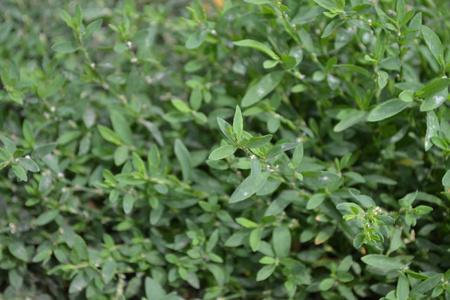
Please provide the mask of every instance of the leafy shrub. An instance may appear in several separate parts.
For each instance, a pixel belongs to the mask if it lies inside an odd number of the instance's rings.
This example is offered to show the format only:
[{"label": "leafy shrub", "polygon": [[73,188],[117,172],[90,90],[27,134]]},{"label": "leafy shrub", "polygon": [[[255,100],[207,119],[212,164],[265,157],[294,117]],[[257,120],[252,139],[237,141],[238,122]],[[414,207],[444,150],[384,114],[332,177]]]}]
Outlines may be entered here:
[{"label": "leafy shrub", "polygon": [[447,1],[292,0],[283,2],[267,0],[223,1],[94,1],[75,2],[37,0],[33,1],[3,1],[0,35],[1,79],[0,218],[0,284],[4,299],[282,299],[450,299],[450,229],[449,216],[450,174],[450,110],[448,106],[450,22]]}]

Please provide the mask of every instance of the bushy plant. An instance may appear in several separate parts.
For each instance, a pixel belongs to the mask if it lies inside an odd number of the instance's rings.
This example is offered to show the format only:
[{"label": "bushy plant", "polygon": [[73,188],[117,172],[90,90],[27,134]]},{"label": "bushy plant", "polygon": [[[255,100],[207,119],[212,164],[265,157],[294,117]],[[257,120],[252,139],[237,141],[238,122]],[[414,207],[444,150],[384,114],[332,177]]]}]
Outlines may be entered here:
[{"label": "bushy plant", "polygon": [[0,288],[3,299],[257,299],[450,299],[450,232],[449,211],[450,189],[450,113],[448,92],[450,64],[450,12],[447,0],[426,1],[382,0],[332,0],[98,1],[6,0],[1,3],[0,48],[0,179]]}]

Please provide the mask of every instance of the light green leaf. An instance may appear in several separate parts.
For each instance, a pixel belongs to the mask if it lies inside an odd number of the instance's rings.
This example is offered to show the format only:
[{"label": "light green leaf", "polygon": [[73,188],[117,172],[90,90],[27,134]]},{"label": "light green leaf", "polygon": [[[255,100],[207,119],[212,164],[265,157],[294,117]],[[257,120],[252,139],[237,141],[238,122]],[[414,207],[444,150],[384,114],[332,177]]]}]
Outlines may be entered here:
[{"label": "light green leaf", "polygon": [[440,106],[447,100],[448,96],[448,90],[449,89],[445,88],[442,91],[428,98],[422,103],[420,107],[420,111],[429,111],[437,108]]},{"label": "light green leaf", "polygon": [[8,151],[12,154],[17,150],[17,148],[14,142],[10,139],[2,135],[0,135],[0,139]]},{"label": "light green leaf", "polygon": [[171,100],[172,105],[180,112],[189,113],[191,110],[188,105],[181,100],[175,99],[173,100]]},{"label": "light green leaf", "polygon": [[333,287],[335,280],[332,278],[324,278],[320,283],[318,287],[320,291],[326,291]]},{"label": "light green leaf", "polygon": [[133,133],[128,122],[124,116],[118,111],[113,109],[110,113],[110,117],[114,131],[121,140],[125,143],[129,145],[133,145]]},{"label": "light green leaf", "polygon": [[243,119],[240,107],[236,105],[236,109],[233,121],[233,129],[235,136],[236,134],[237,141],[240,141],[241,139],[242,134],[243,130]]},{"label": "light green leaf", "polygon": [[257,41],[248,39],[247,39],[239,41],[233,42],[234,45],[242,47],[249,47],[260,51],[268,55],[272,59],[276,61],[279,60],[279,56],[272,50],[267,46]]},{"label": "light green leaf", "polygon": [[442,185],[445,187],[450,187],[450,169],[448,170],[447,170],[443,178],[442,179]]},{"label": "light green leaf", "polygon": [[322,204],[326,197],[326,195],[322,193],[318,193],[316,194],[315,194],[308,200],[306,208],[309,210],[314,209],[318,207]]},{"label": "light green leaf", "polygon": [[333,130],[336,132],[341,132],[349,128],[362,121],[363,121],[367,114],[367,112],[363,111],[354,111],[347,117],[343,119],[338,123],[334,126]]},{"label": "light green leaf", "polygon": [[420,294],[424,294],[433,289],[436,285],[440,283],[443,276],[442,274],[437,274],[416,285],[412,288],[411,292],[411,296]]},{"label": "light green leaf", "polygon": [[27,175],[25,170],[22,166],[18,165],[12,165],[12,169],[14,173],[17,177],[23,181],[27,181]]},{"label": "light green leaf", "polygon": [[259,249],[261,242],[261,235],[263,228],[256,228],[252,230],[249,237],[249,243],[251,248],[253,252],[255,252]]},{"label": "light green leaf", "polygon": [[125,214],[129,214],[131,211],[133,207],[135,202],[135,198],[131,194],[127,194],[124,196],[123,203],[123,209]]},{"label": "light green leaf", "polygon": [[57,209],[52,209],[54,210],[50,210],[43,213],[37,218],[36,223],[37,226],[42,226],[47,224],[54,220],[59,214],[59,210]]},{"label": "light green leaf", "polygon": [[129,155],[129,151],[128,146],[123,145],[118,147],[117,147],[114,153],[114,162],[116,166],[120,166],[127,161]]},{"label": "light green leaf", "polygon": [[269,134],[267,135],[266,135],[258,137],[253,137],[243,143],[244,146],[248,148],[258,148],[264,146],[270,142],[273,136],[274,135]]},{"label": "light green leaf", "polygon": [[197,48],[201,46],[205,40],[207,36],[207,34],[205,30],[199,30],[190,35],[185,44],[185,47],[188,49],[193,49]]},{"label": "light green leaf", "polygon": [[115,261],[113,260],[107,260],[105,264],[103,265],[101,273],[102,274],[102,278],[105,284],[107,284],[112,280],[115,275],[116,269],[117,269],[117,265]]},{"label": "light green leaf", "polygon": [[448,78],[440,78],[432,81],[424,87],[418,91],[416,92],[416,96],[423,98],[428,98],[440,93],[450,85],[450,79]]},{"label": "light green leaf", "polygon": [[390,270],[397,270],[404,266],[403,265],[403,264],[392,258],[383,255],[375,254],[371,254],[362,257],[361,260],[368,265],[389,271]]},{"label": "light green leaf", "polygon": [[432,147],[431,138],[437,134],[439,130],[440,124],[439,126],[439,121],[434,111],[431,111],[427,112],[427,127],[424,144],[425,151],[427,151]]},{"label": "light green leaf", "polygon": [[429,48],[431,52],[438,62],[439,62],[439,56],[443,57],[443,47],[442,43],[439,38],[433,30],[428,27],[422,24],[421,29],[422,33],[425,40],[425,42]]},{"label": "light green leaf", "polygon": [[20,241],[15,241],[8,244],[8,249],[11,254],[15,257],[23,261],[27,262],[29,258],[28,259],[28,254],[24,244]]},{"label": "light green leaf", "polygon": [[183,143],[178,139],[175,140],[174,149],[175,153],[178,160],[180,164],[183,178],[183,181],[188,182],[191,180],[192,174],[192,165],[191,158],[189,152]]},{"label": "light green leaf", "polygon": [[149,277],[145,277],[145,290],[146,298],[149,300],[164,300],[166,296],[166,293],[161,285],[156,281]]},{"label": "light green leaf", "polygon": [[368,116],[367,121],[370,122],[375,122],[383,120],[388,118],[397,114],[409,106],[410,104],[401,100],[397,99],[392,99],[387,101],[380,104],[371,111]]},{"label": "light green leaf", "polygon": [[276,156],[279,154],[294,148],[299,144],[297,143],[282,143],[284,144],[279,144],[271,148],[268,152],[266,156],[267,158],[271,158]]},{"label": "light green leaf", "polygon": [[250,197],[257,192],[263,187],[267,180],[269,176],[269,172],[263,172],[258,176],[253,177],[251,176],[247,177],[236,189],[231,196],[228,203],[234,203],[242,201]]},{"label": "light green leaf", "polygon": [[81,136],[82,132],[80,131],[68,131],[59,136],[57,140],[57,144],[61,145],[65,145],[73,141],[79,137]]},{"label": "light green leaf", "polygon": [[102,125],[98,125],[97,128],[102,137],[107,141],[117,145],[121,145],[122,143],[119,137],[114,131],[107,127]]},{"label": "light green leaf", "polygon": [[276,88],[283,78],[284,72],[280,71],[276,71],[268,74],[263,77],[260,81],[249,89],[242,100],[242,106],[245,107],[250,106],[258,102]]},{"label": "light green leaf", "polygon": [[331,172],[323,171],[310,171],[306,172],[302,172],[303,178],[303,182],[308,186],[318,188],[324,188],[333,183],[334,182],[338,181],[341,177],[337,174]]},{"label": "light green leaf", "polygon": [[70,53],[74,52],[78,50],[78,47],[74,44],[70,42],[60,42],[55,44],[51,47],[53,51],[61,53]]},{"label": "light green leaf", "polygon": [[19,164],[26,170],[32,172],[39,172],[40,168],[39,167],[32,159],[24,157],[20,158],[19,159]]},{"label": "light green leaf", "polygon": [[397,300],[408,300],[409,296],[409,282],[406,276],[402,273],[399,276],[397,283],[397,287],[396,292],[397,296]]},{"label": "light green leaf", "polygon": [[272,242],[273,248],[277,257],[280,258],[288,257],[291,247],[292,240],[290,231],[288,227],[284,225],[278,227],[273,231],[272,238]]},{"label": "light green leaf", "polygon": [[265,280],[272,275],[276,268],[276,265],[265,265],[265,266],[261,268],[258,272],[256,277],[256,281],[261,281]]},{"label": "light green leaf", "polygon": [[55,143],[48,143],[36,147],[33,151],[31,155],[34,158],[41,158],[49,154],[55,149],[57,144]]},{"label": "light green leaf", "polygon": [[245,228],[254,228],[258,227],[258,224],[252,221],[242,217],[240,217],[236,219],[236,222]]},{"label": "light green leaf", "polygon": [[211,152],[208,159],[213,160],[219,160],[227,157],[232,155],[237,149],[235,146],[231,145],[225,145],[218,148]]}]

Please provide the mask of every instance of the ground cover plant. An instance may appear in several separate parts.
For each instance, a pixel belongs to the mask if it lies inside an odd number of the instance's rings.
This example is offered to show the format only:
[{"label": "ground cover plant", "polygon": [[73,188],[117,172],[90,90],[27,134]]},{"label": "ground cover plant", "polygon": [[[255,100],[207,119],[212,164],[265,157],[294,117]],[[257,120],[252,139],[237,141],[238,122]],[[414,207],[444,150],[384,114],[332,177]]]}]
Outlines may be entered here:
[{"label": "ground cover plant", "polygon": [[0,7],[0,291],[2,299],[294,299],[450,299],[450,232],[449,211],[450,189],[450,114],[448,93],[450,64],[450,9],[448,1],[344,0],[111,1],[2,0]]}]

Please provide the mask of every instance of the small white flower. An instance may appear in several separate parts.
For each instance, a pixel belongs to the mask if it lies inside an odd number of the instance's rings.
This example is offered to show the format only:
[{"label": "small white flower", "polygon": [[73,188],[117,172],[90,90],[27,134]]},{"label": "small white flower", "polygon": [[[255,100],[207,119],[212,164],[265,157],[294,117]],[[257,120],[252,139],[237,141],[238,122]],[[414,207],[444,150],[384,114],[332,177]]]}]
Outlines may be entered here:
[{"label": "small white flower", "polygon": [[134,57],[130,60],[132,62],[130,63],[135,63],[139,60],[138,59]]}]

